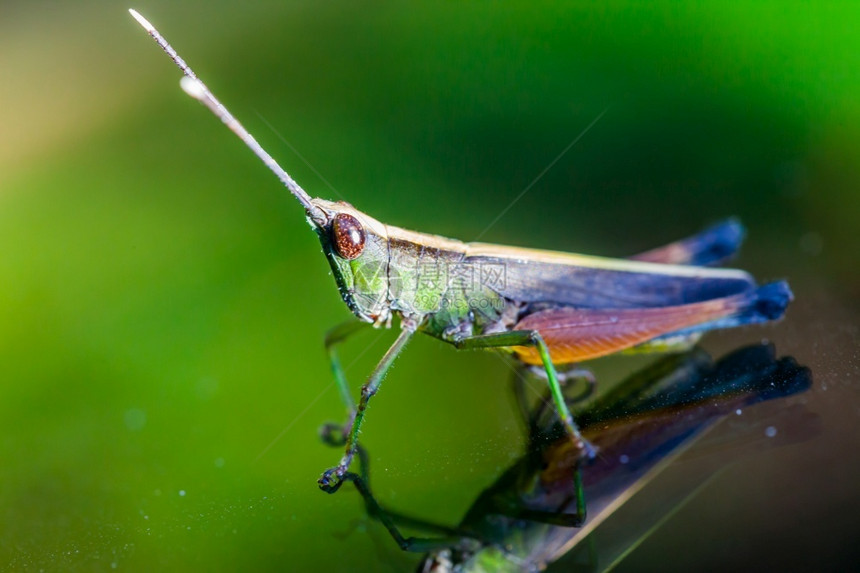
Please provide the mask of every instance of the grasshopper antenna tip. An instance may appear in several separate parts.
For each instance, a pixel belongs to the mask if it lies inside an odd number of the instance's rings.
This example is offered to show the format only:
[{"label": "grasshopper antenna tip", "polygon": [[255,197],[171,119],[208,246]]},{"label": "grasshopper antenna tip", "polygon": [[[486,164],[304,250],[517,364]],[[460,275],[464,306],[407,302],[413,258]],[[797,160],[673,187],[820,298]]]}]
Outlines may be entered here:
[{"label": "grasshopper antenna tip", "polygon": [[327,217],[321,209],[312,203],[312,199],[260,145],[254,138],[215,97],[154,26],[134,9],[128,9],[131,15],[157,43],[161,48],[174,62],[184,74],[180,84],[182,88],[187,94],[201,102],[248,146],[251,150],[278,178],[288,189],[304,208],[309,218],[316,226],[321,227],[327,223]]},{"label": "grasshopper antenna tip", "polygon": [[155,32],[154,26],[139,13],[133,9],[129,9],[128,11],[135,20],[149,33]]}]

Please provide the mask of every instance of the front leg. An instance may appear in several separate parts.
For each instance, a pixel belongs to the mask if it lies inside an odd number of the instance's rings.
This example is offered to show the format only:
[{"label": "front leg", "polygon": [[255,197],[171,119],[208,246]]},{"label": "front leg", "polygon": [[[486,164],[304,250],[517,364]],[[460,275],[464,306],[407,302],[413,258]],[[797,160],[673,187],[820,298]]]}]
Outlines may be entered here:
[{"label": "front leg", "polygon": [[327,332],[324,343],[327,354],[328,354],[333,375],[337,384],[342,399],[347,408],[349,417],[353,417],[355,410],[355,404],[350,394],[344,371],[342,367],[335,347],[353,334],[371,324],[353,319],[338,325]]},{"label": "front leg", "polygon": [[338,390],[347,412],[346,424],[341,424],[329,422],[324,424],[320,429],[320,437],[325,444],[336,447],[342,447],[346,441],[346,429],[353,421],[356,409],[355,404],[350,393],[344,370],[340,362],[337,350],[337,346],[355,333],[371,324],[354,319],[352,319],[334,327],[326,333],[324,345],[329,359],[331,368]]},{"label": "front leg", "polygon": [[346,432],[345,453],[339,465],[324,472],[318,481],[320,488],[329,493],[333,493],[337,490],[355,455],[358,441],[358,436],[368,403],[378,389],[385,374],[417,329],[418,321],[404,318],[401,324],[401,331],[394,343],[382,358],[365,384],[362,386],[360,400]]}]

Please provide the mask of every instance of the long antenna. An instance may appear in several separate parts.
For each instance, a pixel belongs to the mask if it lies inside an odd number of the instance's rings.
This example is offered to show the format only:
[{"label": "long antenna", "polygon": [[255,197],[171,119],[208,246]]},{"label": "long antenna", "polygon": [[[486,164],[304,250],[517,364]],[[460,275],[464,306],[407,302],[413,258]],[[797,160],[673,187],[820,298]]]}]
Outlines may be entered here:
[{"label": "long antenna", "polygon": [[184,75],[180,83],[182,90],[202,103],[247,145],[279,179],[289,190],[303,206],[307,214],[318,226],[323,226],[327,222],[327,218],[323,212],[311,202],[311,198],[290,176],[260,145],[255,139],[215,97],[173,48],[151,23],[133,9],[129,9],[129,13],[138,22],[180,69]]}]

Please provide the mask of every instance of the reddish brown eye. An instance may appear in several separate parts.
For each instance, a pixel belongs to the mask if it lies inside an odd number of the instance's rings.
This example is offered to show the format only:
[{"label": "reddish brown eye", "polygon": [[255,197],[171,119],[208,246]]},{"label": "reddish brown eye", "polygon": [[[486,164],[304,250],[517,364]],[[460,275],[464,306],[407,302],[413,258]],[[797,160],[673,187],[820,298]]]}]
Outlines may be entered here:
[{"label": "reddish brown eye", "polygon": [[356,259],[362,252],[364,248],[366,239],[364,230],[360,222],[354,216],[344,213],[339,213],[335,218],[332,224],[332,237],[336,251],[342,257],[348,260]]}]

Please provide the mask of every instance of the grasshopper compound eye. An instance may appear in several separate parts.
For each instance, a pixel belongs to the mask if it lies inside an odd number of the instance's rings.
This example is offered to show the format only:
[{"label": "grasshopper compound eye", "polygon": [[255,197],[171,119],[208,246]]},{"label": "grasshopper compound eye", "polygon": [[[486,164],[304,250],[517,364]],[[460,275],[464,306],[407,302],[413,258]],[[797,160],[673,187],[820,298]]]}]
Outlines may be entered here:
[{"label": "grasshopper compound eye", "polygon": [[354,216],[344,213],[339,213],[334,219],[332,226],[332,237],[337,253],[342,257],[348,260],[356,259],[362,252],[364,248],[366,239],[364,230],[360,222]]}]

